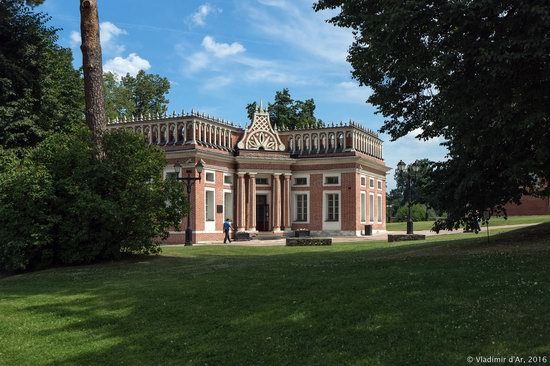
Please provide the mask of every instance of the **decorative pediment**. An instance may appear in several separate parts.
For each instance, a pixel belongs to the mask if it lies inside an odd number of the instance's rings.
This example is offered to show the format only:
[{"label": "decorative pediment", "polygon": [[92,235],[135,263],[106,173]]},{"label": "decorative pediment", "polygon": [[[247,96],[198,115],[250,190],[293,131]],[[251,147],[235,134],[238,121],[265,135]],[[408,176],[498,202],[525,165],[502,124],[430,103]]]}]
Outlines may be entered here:
[{"label": "decorative pediment", "polygon": [[245,129],[244,135],[237,145],[239,149],[252,150],[285,151],[285,146],[282,142],[276,130],[271,125],[268,111],[262,108],[261,104],[254,114],[252,123],[249,127]]}]

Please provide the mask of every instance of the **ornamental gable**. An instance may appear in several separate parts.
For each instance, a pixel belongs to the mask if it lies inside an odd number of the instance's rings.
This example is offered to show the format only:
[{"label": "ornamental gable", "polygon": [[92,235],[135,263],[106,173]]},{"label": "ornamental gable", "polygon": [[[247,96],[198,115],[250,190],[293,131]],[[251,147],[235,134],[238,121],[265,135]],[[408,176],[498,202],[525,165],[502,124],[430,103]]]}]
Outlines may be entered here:
[{"label": "ornamental gable", "polygon": [[236,146],[240,149],[247,150],[285,151],[285,147],[280,138],[276,129],[271,126],[268,110],[264,110],[261,105],[254,114],[252,124],[247,128],[246,128],[243,136]]}]

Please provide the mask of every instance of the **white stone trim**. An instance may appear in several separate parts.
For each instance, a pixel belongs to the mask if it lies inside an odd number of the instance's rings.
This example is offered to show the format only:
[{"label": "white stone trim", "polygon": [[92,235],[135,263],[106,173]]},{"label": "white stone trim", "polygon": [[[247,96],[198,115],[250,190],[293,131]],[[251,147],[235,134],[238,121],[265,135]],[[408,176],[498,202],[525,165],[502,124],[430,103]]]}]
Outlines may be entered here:
[{"label": "white stone trim", "polygon": [[[212,187],[205,187],[204,190],[204,218],[203,216],[205,231],[209,233],[215,231],[216,227],[216,189]],[[213,200],[213,221],[207,220],[207,202],[206,197],[208,192],[213,192],[214,199]]]},{"label": "white stone trim", "polygon": [[[308,191],[293,191],[292,194],[292,202],[291,206],[292,210],[291,216],[292,220],[292,224],[309,224],[310,222],[311,212],[310,207],[311,203],[310,198],[310,192]],[[298,221],[296,220],[297,210],[297,195],[306,195],[307,197],[307,203],[306,207],[307,215],[307,220],[305,221]]]},{"label": "white stone trim", "polygon": [[[342,176],[341,178],[342,173],[340,172],[325,172],[327,173],[323,173],[323,175],[322,182],[324,187],[340,187],[342,184]],[[326,182],[326,178],[329,177],[334,177],[337,176],[338,178],[338,184],[327,184]]]},{"label": "white stone trim", "polygon": [[[324,190],[323,193],[323,201],[322,208],[323,206],[322,218],[322,223],[323,231],[341,230],[341,223],[342,217],[341,213],[342,209],[342,194],[340,190]],[[338,200],[338,221],[327,221],[328,211],[327,213],[328,207],[328,194],[338,194],[339,199]]]},{"label": "white stone trim", "polygon": [[[207,184],[215,184],[216,182],[216,171],[211,169],[206,169],[203,171],[204,177],[204,183]],[[213,181],[210,181],[206,179],[208,173],[212,173],[214,178]]]},{"label": "white stone trim", "polygon": [[[359,216],[361,225],[362,224],[366,224],[367,222],[367,209],[368,205],[367,198],[367,192],[363,191],[361,192],[360,193],[360,198],[359,205],[360,214]],[[363,196],[364,198],[364,204],[362,207],[363,200]],[[364,214],[364,219],[363,217]]]},{"label": "white stone trim", "polygon": [[[291,176],[291,189],[294,188],[298,189],[301,188],[306,188],[310,187],[310,174],[298,173],[297,173]],[[305,185],[298,185],[294,184],[294,180],[297,178],[306,178],[307,182]]]}]

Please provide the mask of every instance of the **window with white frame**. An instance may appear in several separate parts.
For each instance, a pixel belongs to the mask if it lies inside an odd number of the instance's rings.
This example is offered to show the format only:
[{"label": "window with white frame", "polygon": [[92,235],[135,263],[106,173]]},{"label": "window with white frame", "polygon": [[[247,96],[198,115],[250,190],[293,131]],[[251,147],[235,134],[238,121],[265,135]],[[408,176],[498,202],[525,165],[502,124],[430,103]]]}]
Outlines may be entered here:
[{"label": "window with white frame", "polygon": [[377,198],[377,217],[378,223],[382,223],[382,195],[378,195]]},{"label": "window with white frame", "polygon": [[377,186],[378,190],[381,190],[383,185],[382,186],[382,181],[380,180],[377,181]]},{"label": "window with white frame", "polygon": [[214,221],[215,205],[215,192],[212,190],[206,190],[205,193],[205,220],[208,221]]},{"label": "window with white frame", "polygon": [[369,219],[372,224],[374,221],[374,194],[369,194]]},{"label": "window with white frame", "polygon": [[255,178],[256,185],[269,185],[269,179],[265,177],[259,177]]},{"label": "window with white frame", "polygon": [[326,209],[327,207],[326,217],[326,221],[339,221],[339,204],[340,206],[339,198],[339,194],[337,193],[327,193],[326,196],[327,202]]},{"label": "window with white frame", "polygon": [[165,180],[170,180],[168,179],[176,180],[178,176],[179,175],[175,172],[166,172],[165,176]]},{"label": "window with white frame", "polygon": [[229,219],[233,222],[233,193],[231,192],[226,192],[228,191],[224,192],[224,220],[228,218]]},{"label": "window with white frame", "polygon": [[301,194],[295,194],[295,214],[294,221],[297,222],[307,222],[308,220],[308,194],[304,193],[299,193]]},{"label": "window with white frame", "polygon": [[224,184],[229,185],[233,184],[233,175],[231,174],[226,174],[228,173],[224,174]]},{"label": "window with white frame", "polygon": [[308,178],[306,177],[295,177],[293,183],[294,186],[307,186],[308,184]]},{"label": "window with white frame", "polygon": [[360,185],[363,187],[367,186],[366,185],[366,178],[365,176],[361,176],[360,179]]},{"label": "window with white frame", "polygon": [[211,171],[206,171],[205,174],[205,181],[211,183],[215,182],[215,173]]},{"label": "window with white frame", "polygon": [[371,178],[369,180],[369,186],[370,188],[374,188],[374,180],[375,179]]},{"label": "window with white frame", "polygon": [[327,185],[339,185],[339,180],[340,176],[338,175],[328,175],[324,177],[324,184]]},{"label": "window with white frame", "polygon": [[362,192],[360,196],[360,220],[362,223],[366,222],[366,193]]}]

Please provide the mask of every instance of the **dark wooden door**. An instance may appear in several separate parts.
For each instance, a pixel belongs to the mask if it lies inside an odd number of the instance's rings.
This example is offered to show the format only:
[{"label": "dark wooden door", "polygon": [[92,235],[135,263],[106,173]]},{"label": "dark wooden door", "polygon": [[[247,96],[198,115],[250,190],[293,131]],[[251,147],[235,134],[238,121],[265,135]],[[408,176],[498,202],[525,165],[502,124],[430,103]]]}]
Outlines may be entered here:
[{"label": "dark wooden door", "polygon": [[257,195],[256,200],[256,229],[259,231],[269,231],[269,206],[267,203],[267,195]]}]

